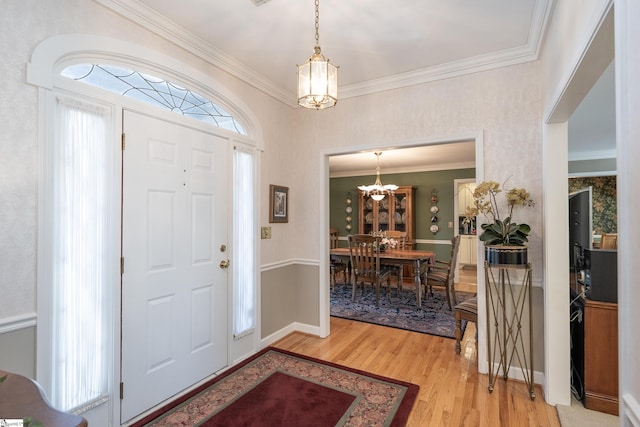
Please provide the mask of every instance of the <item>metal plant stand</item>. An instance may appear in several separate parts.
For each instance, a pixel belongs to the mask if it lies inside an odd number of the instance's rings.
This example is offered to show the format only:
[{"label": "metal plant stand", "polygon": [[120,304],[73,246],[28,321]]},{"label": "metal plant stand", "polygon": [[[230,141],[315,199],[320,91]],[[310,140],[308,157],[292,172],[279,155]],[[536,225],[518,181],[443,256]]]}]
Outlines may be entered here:
[{"label": "metal plant stand", "polygon": [[[529,263],[519,265],[503,264],[494,264],[484,261],[487,307],[487,323],[489,378],[488,392],[493,392],[497,375],[502,371],[503,378],[507,381],[512,362],[516,360],[521,370],[530,395],[531,401],[535,399],[533,378],[532,311],[531,285],[532,267]],[[526,338],[523,333],[523,326],[524,322],[528,323],[528,350],[525,344]]]}]

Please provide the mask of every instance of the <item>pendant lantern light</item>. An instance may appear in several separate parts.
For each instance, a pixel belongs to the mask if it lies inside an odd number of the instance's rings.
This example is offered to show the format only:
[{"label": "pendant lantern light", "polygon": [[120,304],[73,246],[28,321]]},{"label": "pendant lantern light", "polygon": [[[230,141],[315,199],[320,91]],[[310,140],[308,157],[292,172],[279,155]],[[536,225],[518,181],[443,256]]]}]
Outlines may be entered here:
[{"label": "pendant lantern light", "polygon": [[330,63],[328,59],[323,56],[319,44],[319,0],[315,0],[315,45],[313,55],[303,64],[297,66],[298,70],[298,104],[305,108],[319,110],[335,106],[337,102],[337,71],[338,67]]}]

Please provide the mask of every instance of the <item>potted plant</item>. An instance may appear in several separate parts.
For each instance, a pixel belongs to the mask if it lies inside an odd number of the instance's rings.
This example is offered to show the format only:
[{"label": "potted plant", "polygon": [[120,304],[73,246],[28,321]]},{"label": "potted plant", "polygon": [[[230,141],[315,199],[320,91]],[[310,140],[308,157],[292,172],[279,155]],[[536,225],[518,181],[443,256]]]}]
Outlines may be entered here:
[{"label": "potted plant", "polygon": [[[523,223],[517,224],[513,219],[514,208],[518,206],[531,207],[536,205],[525,188],[513,188],[506,191],[502,190],[500,184],[494,181],[484,181],[477,186],[473,192],[474,206],[465,213],[466,221],[478,215],[483,214],[487,222],[481,225],[483,231],[479,238],[485,245],[486,261],[492,264],[527,264],[527,249],[525,245],[528,240],[528,236],[531,230],[530,225]],[[508,215],[503,218],[500,214],[500,205],[497,198],[500,193],[504,194]]]}]

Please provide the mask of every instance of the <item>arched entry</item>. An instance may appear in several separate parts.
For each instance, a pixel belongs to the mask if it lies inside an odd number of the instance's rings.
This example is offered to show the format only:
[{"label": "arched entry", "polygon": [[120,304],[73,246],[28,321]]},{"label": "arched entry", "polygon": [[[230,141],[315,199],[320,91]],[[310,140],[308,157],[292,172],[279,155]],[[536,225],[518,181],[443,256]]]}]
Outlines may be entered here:
[{"label": "arched entry", "polygon": [[[124,65],[177,82],[180,87],[195,88],[198,93],[215,100],[238,121],[245,132],[240,133],[221,128],[211,132],[205,124],[189,123],[186,127],[214,134],[226,147],[221,157],[226,169],[221,167],[224,176],[216,176],[217,185],[226,185],[225,192],[216,206],[224,211],[230,203],[236,205],[236,197],[232,195],[237,176],[236,153],[250,153],[250,175],[254,177],[257,166],[256,150],[260,140],[260,131],[249,109],[207,75],[169,57],[127,42],[97,36],[65,35],[47,39],[36,48],[27,67],[27,82],[40,87],[40,101],[43,114],[40,145],[43,168],[41,172],[39,208],[38,323],[37,349],[38,379],[49,396],[55,388],[57,367],[50,356],[61,345],[54,325],[56,296],[51,273],[57,262],[56,240],[59,229],[52,225],[50,213],[55,213],[55,185],[59,180],[55,173],[61,167],[52,167],[60,158],[57,153],[56,132],[60,124],[55,102],[62,97],[104,107],[106,140],[117,141],[110,150],[110,158],[105,163],[105,176],[109,184],[106,211],[111,229],[103,254],[103,267],[108,293],[100,301],[107,309],[100,331],[102,350],[107,356],[107,392],[90,401],[78,402],[77,406],[92,424],[105,425],[120,419],[120,387],[122,367],[120,363],[121,341],[120,305],[122,295],[118,284],[123,265],[120,249],[121,212],[125,212],[120,183],[123,155],[119,132],[122,128],[124,111],[128,109],[153,116],[157,113],[135,101],[128,101],[99,90],[84,87],[60,75],[60,71],[74,63],[110,63]],[[243,290],[234,288],[238,272],[232,259],[242,242],[235,238],[242,230],[230,222],[224,228],[227,241],[219,245],[203,240],[189,248],[189,253],[221,255],[221,247],[229,248],[222,255],[232,260],[222,303],[238,314],[236,300]],[[260,329],[256,318],[244,335],[232,336],[231,325],[235,320],[223,315],[224,365],[258,349]],[[213,202],[208,203],[201,197],[191,205],[191,212],[204,213]],[[249,302],[256,305],[257,272],[253,271],[243,277],[254,278],[249,282],[254,288]],[[253,229],[257,223],[257,210],[253,209],[241,223]],[[190,156],[195,169],[206,165],[204,148],[198,156]],[[194,311],[192,303],[187,317],[199,316],[206,311],[204,307]],[[253,253],[257,258],[256,242],[252,241],[244,253]],[[202,344],[205,340],[202,335],[210,332],[204,328],[194,332]],[[154,219],[146,215],[145,228]],[[258,181],[250,180],[253,191]],[[168,159],[165,152],[159,154],[159,158]],[[250,196],[257,202],[257,196],[254,190]],[[170,394],[181,392],[179,387]],[[204,292],[202,285],[196,292]],[[196,305],[203,300],[196,298]],[[250,266],[260,265],[257,261]]]}]

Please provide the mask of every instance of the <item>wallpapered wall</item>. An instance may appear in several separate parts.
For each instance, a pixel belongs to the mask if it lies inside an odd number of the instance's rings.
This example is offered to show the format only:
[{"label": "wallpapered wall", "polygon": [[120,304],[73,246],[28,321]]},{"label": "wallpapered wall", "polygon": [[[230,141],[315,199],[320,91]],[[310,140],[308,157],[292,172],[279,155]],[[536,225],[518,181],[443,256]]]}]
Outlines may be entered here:
[{"label": "wallpapered wall", "polygon": [[617,201],[616,176],[603,176],[599,177],[591,177],[569,178],[569,192],[571,193],[592,186],[592,226],[595,234],[610,233],[617,233]]}]

